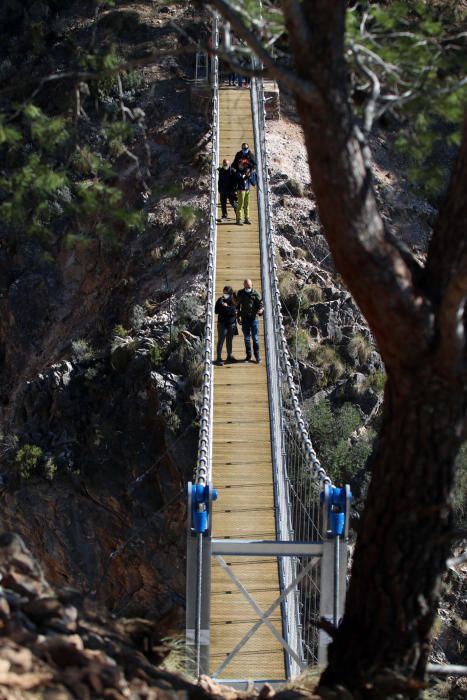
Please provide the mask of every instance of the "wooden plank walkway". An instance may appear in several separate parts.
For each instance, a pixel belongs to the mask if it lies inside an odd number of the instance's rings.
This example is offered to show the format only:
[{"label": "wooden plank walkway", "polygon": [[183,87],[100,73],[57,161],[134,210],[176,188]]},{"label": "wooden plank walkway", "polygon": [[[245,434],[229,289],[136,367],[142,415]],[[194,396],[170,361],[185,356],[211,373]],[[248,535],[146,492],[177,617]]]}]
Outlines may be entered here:
[{"label": "wooden plank walkway", "polygon": [[[260,323],[260,348],[263,365],[244,363],[214,367],[213,455],[213,482],[219,493],[213,512],[213,537],[275,539],[275,519],[268,393],[262,323]],[[250,197],[250,225],[236,226],[233,210],[228,204],[229,219],[217,225],[216,299],[220,296],[225,285],[231,285],[237,291],[242,287],[244,278],[251,278],[256,289],[261,293],[259,231],[256,191],[252,190]],[[210,673],[216,668],[258,619],[252,607],[217,562],[212,561]],[[269,629],[262,625],[220,674],[220,678],[285,680],[284,651]],[[254,151],[254,142],[249,89],[224,88],[220,90],[220,165],[225,157],[231,161],[245,140]],[[263,611],[280,595],[277,559],[229,557],[225,560]],[[234,337],[234,354],[237,359],[245,358],[243,335]],[[271,617],[272,624],[282,634],[281,614],[279,605]]]}]

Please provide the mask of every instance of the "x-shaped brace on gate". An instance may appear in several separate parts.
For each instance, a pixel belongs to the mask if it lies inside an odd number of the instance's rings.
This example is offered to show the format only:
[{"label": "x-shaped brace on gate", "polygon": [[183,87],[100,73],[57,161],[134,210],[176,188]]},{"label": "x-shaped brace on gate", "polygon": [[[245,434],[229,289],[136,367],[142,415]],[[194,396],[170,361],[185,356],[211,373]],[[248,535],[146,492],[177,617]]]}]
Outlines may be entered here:
[{"label": "x-shaped brace on gate", "polygon": [[301,571],[292,581],[283,592],[270,606],[265,612],[260,609],[255,600],[231,570],[225,561],[222,556],[215,554],[214,557],[255,611],[259,618],[256,622],[212,674],[213,679],[222,671],[259,628],[263,623],[267,626],[271,632],[281,645],[290,655],[302,670],[306,667],[284,638],[277,631],[269,619],[270,615],[275,609],[300,582],[305,576],[319,560],[319,557],[313,557]]}]

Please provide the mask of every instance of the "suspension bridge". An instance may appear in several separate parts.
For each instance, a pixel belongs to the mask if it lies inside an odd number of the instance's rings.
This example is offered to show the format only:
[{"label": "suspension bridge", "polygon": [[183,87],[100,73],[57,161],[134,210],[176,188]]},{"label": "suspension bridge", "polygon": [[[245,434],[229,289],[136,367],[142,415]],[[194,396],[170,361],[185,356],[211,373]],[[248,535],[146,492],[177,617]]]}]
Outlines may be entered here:
[{"label": "suspension bridge", "polygon": [[[351,495],[349,487],[335,488],[313,450],[301,409],[283,325],[270,220],[267,154],[265,138],[265,106],[262,80],[252,79],[251,89],[219,87],[218,58],[213,56],[211,68],[212,110],[212,169],[203,389],[198,457],[195,475],[188,488],[186,625],[187,655],[197,676],[206,672],[220,682],[240,687],[253,683],[282,683],[299,675],[308,666],[325,662],[329,639],[318,623],[322,617],[337,625],[342,615],[346,581],[348,522]],[[213,367],[216,332],[214,306],[225,285],[240,289],[245,278],[252,278],[255,288],[262,294],[265,310],[260,332],[260,349],[265,361],[262,365],[242,363]],[[244,141],[253,144],[257,162],[258,187],[251,195],[251,224],[239,228],[233,220],[219,222],[220,211],[217,199],[217,168],[223,158],[230,158]],[[234,339],[234,356],[243,357],[243,339],[241,335]],[[218,47],[218,23],[214,20],[213,47]]]}]

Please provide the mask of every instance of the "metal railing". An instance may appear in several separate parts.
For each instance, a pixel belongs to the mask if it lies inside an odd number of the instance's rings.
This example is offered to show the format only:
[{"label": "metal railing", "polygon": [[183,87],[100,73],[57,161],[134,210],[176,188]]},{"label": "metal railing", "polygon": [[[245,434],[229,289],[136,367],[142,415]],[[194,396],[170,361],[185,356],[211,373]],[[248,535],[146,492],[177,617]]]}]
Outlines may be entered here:
[{"label": "metal railing", "polygon": [[[255,129],[255,146],[258,164],[259,209],[262,259],[263,293],[265,301],[265,338],[268,360],[268,376],[271,406],[271,415],[276,488],[277,536],[279,540],[310,542],[321,542],[325,537],[321,515],[320,495],[326,485],[331,485],[331,480],[321,465],[312,444],[300,406],[299,394],[294,379],[282,314],[271,222],[269,179],[265,124],[265,102],[262,80],[252,79],[252,106]],[[321,560],[317,559],[315,565],[285,601],[283,617],[287,626],[284,635],[292,647],[300,651],[302,665],[317,663],[319,643],[318,623],[320,615],[321,573],[320,568]],[[281,559],[282,586],[285,590],[308,564],[307,556]],[[291,676],[297,675],[300,669],[289,658]],[[254,59],[253,67],[257,69],[262,66]]]},{"label": "metal railing", "polygon": [[[217,183],[217,170],[219,154],[219,96],[218,57],[213,54],[211,67],[212,103],[212,135],[210,199],[209,238],[209,250],[208,255],[206,311],[204,347],[202,398],[200,412],[200,422],[197,464],[193,483],[207,485],[211,479],[211,452],[213,363],[214,323],[216,252]],[[217,49],[219,38],[219,29],[217,15],[213,19],[213,47]]]},{"label": "metal railing", "polygon": [[[209,236],[206,301],[206,314],[203,358],[203,377],[197,462],[193,479],[188,485],[187,567],[186,594],[186,646],[194,645],[194,654],[188,651],[187,658],[194,658],[194,671],[198,677],[202,670],[207,668],[209,649],[209,596],[204,593],[210,589],[210,566],[211,562],[210,539],[210,518],[211,502],[217,495],[211,484],[212,460],[212,443],[213,361],[216,252],[217,174],[217,169],[219,150],[219,111],[218,56],[213,54],[211,64],[212,108],[212,137]],[[219,42],[219,24],[217,15],[213,15],[212,46],[217,49]]]}]

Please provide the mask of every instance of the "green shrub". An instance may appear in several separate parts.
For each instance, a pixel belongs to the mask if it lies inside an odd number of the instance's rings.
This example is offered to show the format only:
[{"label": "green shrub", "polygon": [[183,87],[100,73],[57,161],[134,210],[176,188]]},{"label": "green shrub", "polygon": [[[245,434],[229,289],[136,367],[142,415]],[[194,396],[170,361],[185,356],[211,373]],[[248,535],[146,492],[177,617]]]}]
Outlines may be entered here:
[{"label": "green shrub", "polygon": [[334,383],[345,373],[345,366],[340,357],[337,351],[332,345],[321,344],[316,346],[313,352],[312,363],[324,369],[324,377],[326,384]]},{"label": "green shrub", "polygon": [[294,274],[290,271],[284,271],[279,274],[278,283],[279,281],[279,290],[281,298],[286,305],[290,304],[291,301],[297,296],[298,288],[297,281]]},{"label": "green shrub", "polygon": [[181,424],[181,420],[179,416],[175,413],[170,413],[168,417],[166,418],[166,422],[167,426],[171,432],[175,435],[179,432]]},{"label": "green shrub", "polygon": [[117,324],[113,329],[113,336],[115,336],[123,338],[127,337],[129,335],[129,331],[122,326],[121,324]]},{"label": "green shrub", "polygon": [[467,527],[467,441],[462,446],[459,452],[456,463],[457,467],[455,487],[454,490],[453,503],[455,519],[458,524],[463,527]]},{"label": "green shrub", "polygon": [[97,367],[88,367],[84,373],[85,378],[89,381],[91,381],[95,379],[98,374],[98,370]]},{"label": "green shrub", "polygon": [[204,375],[204,364],[201,356],[196,356],[189,361],[186,374],[188,381],[192,387],[197,388],[201,387],[203,383]]},{"label": "green shrub", "polygon": [[136,332],[140,331],[146,320],[146,313],[144,307],[137,304],[133,306],[130,317],[130,322],[133,328]]},{"label": "green shrub", "polygon": [[379,394],[384,392],[386,381],[387,376],[385,370],[376,370],[375,372],[369,375],[366,379],[364,383],[364,388],[370,388]]},{"label": "green shrub", "polygon": [[198,297],[186,295],[180,299],[176,309],[176,315],[179,322],[182,327],[192,321],[200,318],[204,310],[199,301]]},{"label": "green shrub", "polygon": [[13,434],[0,432],[0,458],[7,456],[13,452],[16,452],[18,444],[18,437]]},{"label": "green shrub", "polygon": [[131,141],[133,133],[131,125],[127,122],[115,121],[104,126],[102,130],[108,154],[112,159],[116,158],[124,152],[127,145],[129,145]]},{"label": "green shrub", "polygon": [[450,690],[451,688],[451,682],[439,679],[430,679],[430,684],[428,688],[424,691],[423,696],[423,700],[448,700],[451,696]]},{"label": "green shrub", "polygon": [[43,456],[43,450],[37,445],[26,444],[19,448],[15,457],[15,461],[20,477],[25,480],[29,479],[36,470]]},{"label": "green shrub", "polygon": [[124,337],[116,336],[113,339],[111,346],[111,367],[118,372],[122,372],[125,371],[137,348],[137,341],[129,336]]},{"label": "green shrub", "polygon": [[55,463],[52,458],[48,458],[45,464],[44,469],[44,475],[46,480],[51,481],[54,479],[57,471],[57,467]]},{"label": "green shrub", "polygon": [[191,206],[181,206],[179,212],[179,221],[181,226],[184,231],[188,231],[193,229],[198,220],[200,216],[200,210]]},{"label": "green shrub", "polygon": [[323,291],[318,285],[312,284],[311,285],[307,285],[301,290],[300,295],[301,305],[303,309],[308,309],[312,304],[317,303],[322,301],[323,295]]},{"label": "green shrub", "polygon": [[168,243],[169,249],[165,257],[171,259],[176,257],[179,255],[181,247],[185,244],[185,238],[183,233],[178,232],[174,232],[174,233],[171,239]]},{"label": "green shrub", "polygon": [[[163,659],[163,668],[170,673],[183,673],[186,671],[187,663],[187,649],[189,648],[186,643],[185,638],[179,637],[166,637],[161,640],[170,650],[169,654]],[[174,544],[178,544],[178,537],[174,540]],[[194,670],[194,658],[193,660],[193,672]]]},{"label": "green shrub", "polygon": [[143,71],[141,70],[134,70],[124,73],[122,73],[121,77],[123,90],[127,91],[131,90],[138,91],[145,88],[146,82]]},{"label": "green shrub", "polygon": [[299,247],[295,247],[294,250],[294,256],[299,259],[306,259],[308,255],[307,251],[304,249]]},{"label": "green shrub", "polygon": [[92,239],[83,234],[77,233],[66,233],[64,240],[65,248],[70,249],[83,250],[90,249],[93,244]]},{"label": "green shrub", "polygon": [[202,385],[204,377],[204,353],[203,351],[204,347],[202,338],[197,338],[196,340],[192,340],[189,344],[185,342],[180,342],[178,349],[178,354],[180,361],[184,366],[186,379],[189,385],[193,388],[198,388]]},{"label": "green shrub", "polygon": [[188,271],[190,265],[189,260],[186,259],[182,259],[180,263],[180,272],[183,274]]},{"label": "green shrub", "polygon": [[154,341],[151,346],[150,349],[149,354],[152,364],[157,365],[159,365],[162,359],[163,355],[162,350],[158,343]]},{"label": "green shrub", "polygon": [[4,60],[0,62],[0,82],[6,80],[15,74],[16,70],[13,64],[9,58],[5,58]]},{"label": "green shrub", "polygon": [[290,192],[291,195],[295,197],[304,197],[304,188],[301,182],[294,178],[290,178],[285,182],[286,186]]},{"label": "green shrub", "polygon": [[312,340],[310,335],[306,329],[302,328],[297,328],[295,332],[288,338],[288,342],[291,354],[299,360],[304,361],[309,358],[312,346]]},{"label": "green shrub", "polygon": [[275,255],[275,261],[277,269],[277,274],[280,275],[280,271],[282,267],[282,259],[279,250],[276,250]]},{"label": "green shrub", "polygon": [[436,639],[441,633],[443,628],[444,622],[443,624],[443,619],[438,613],[436,616],[430,632],[432,638]]},{"label": "green shrub", "polygon": [[75,173],[83,177],[90,176],[94,177],[98,175],[102,162],[100,158],[91,150],[89,146],[85,145],[77,147],[71,159],[71,167]]},{"label": "green shrub", "polygon": [[95,357],[95,353],[91,346],[84,338],[79,338],[72,342],[72,353],[74,357],[77,362],[90,361]]},{"label": "green shrub", "polygon": [[161,196],[169,198],[175,198],[179,196],[183,191],[183,185],[178,181],[174,181],[164,186],[160,191]]},{"label": "green shrub", "polygon": [[371,344],[367,338],[361,333],[355,333],[349,341],[347,345],[347,349],[350,356],[358,359],[359,363],[362,364],[366,363],[368,361],[370,354],[372,350]]},{"label": "green shrub", "polygon": [[150,317],[153,317],[156,313],[158,309],[158,305],[157,301],[153,301],[153,300],[149,298],[144,300],[144,307],[146,315]]},{"label": "green shrub", "polygon": [[350,436],[362,425],[363,421],[359,410],[353,405],[347,402],[334,412],[328,399],[324,399],[309,409],[308,418],[310,435],[318,455],[324,467],[335,483],[346,483],[365,468],[366,462],[372,450],[372,433],[368,434],[364,437],[355,441],[350,440]]}]

